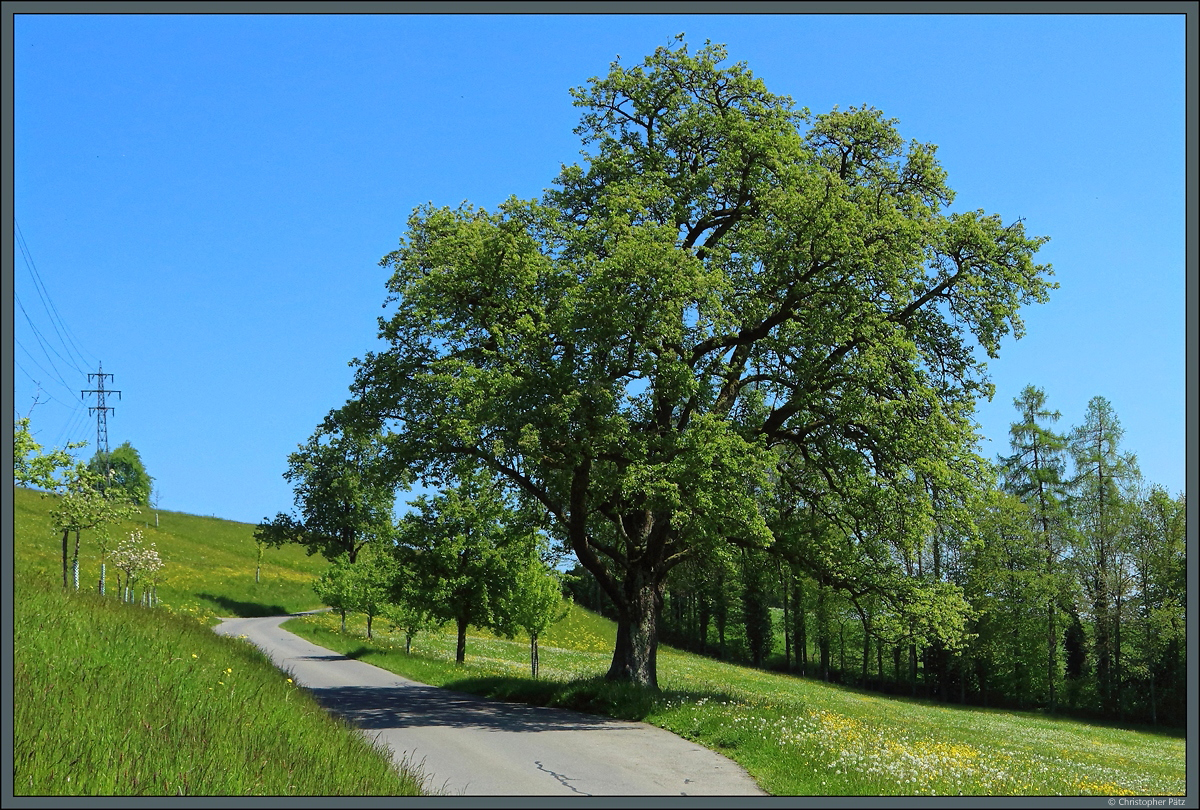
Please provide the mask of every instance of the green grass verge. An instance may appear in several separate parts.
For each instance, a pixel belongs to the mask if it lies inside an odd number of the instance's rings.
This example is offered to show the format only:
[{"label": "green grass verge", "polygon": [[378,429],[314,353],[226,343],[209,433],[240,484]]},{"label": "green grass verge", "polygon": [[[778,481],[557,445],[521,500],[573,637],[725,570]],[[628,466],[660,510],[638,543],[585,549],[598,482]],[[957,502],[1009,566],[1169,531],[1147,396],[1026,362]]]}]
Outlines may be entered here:
[{"label": "green grass verge", "polygon": [[[394,769],[389,754],[374,748],[358,731],[329,715],[304,690],[294,687],[255,647],[211,632],[212,617],[269,615],[319,607],[309,583],[325,563],[295,548],[266,551],[260,584],[254,583],[255,548],[250,525],[161,511],[156,531],[152,512],[112,529],[113,538],[140,527],[147,542],[155,542],[167,565],[158,591],[164,606],[150,610],[98,595],[99,564],[94,535],[82,535],[80,590],[64,591],[61,582],[61,539],[51,531],[48,514],[56,499],[18,488],[14,492],[13,792],[17,796],[233,796],[420,795],[418,768]],[[110,566],[109,587],[116,589]]]},{"label": "green grass verge", "polygon": [[14,627],[13,764],[15,796],[71,795],[190,796],[420,795],[418,778],[394,770],[387,756],[356,731],[327,713],[304,691],[294,686],[261,654],[243,642],[219,636],[189,619],[121,603],[89,592],[66,592],[49,577],[33,577],[16,582]]},{"label": "green grass verge", "polygon": [[417,635],[407,656],[402,635],[388,633],[386,622],[376,621],[374,639],[365,639],[365,621],[351,616],[343,636],[336,615],[322,614],[290,620],[283,627],[318,644],[424,683],[506,700],[573,709],[654,724],[723,753],[744,767],[772,795],[860,796],[924,795],[1184,795],[1186,788],[1185,737],[1144,728],[1116,728],[1038,714],[962,707],[879,695],[811,680],[733,665],[662,647],[658,657],[660,693],[604,681],[615,631],[613,624],[574,605],[567,619],[550,630],[540,648],[540,679],[529,677],[527,642],[502,639],[476,629],[469,638],[465,666],[454,665],[454,635],[450,632]]}]

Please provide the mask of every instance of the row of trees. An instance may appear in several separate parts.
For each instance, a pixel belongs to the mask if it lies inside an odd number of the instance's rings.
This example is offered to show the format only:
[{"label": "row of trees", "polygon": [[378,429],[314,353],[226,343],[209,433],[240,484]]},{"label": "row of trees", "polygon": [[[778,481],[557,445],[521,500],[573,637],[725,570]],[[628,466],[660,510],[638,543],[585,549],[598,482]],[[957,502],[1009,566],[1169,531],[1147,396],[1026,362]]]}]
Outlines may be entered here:
[{"label": "row of trees", "polygon": [[1083,423],[1062,435],[1053,429],[1060,415],[1047,407],[1043,391],[1029,386],[1015,402],[1021,418],[1011,428],[1012,455],[999,460],[1000,486],[981,522],[990,535],[969,551],[962,575],[969,594],[994,601],[992,624],[981,634],[997,691],[1023,704],[1082,707],[1106,716],[1183,723],[1186,703],[1186,497],[1143,482],[1134,456],[1121,448],[1123,431],[1112,405],[1102,397],[1091,399]]},{"label": "row of trees", "polygon": [[538,638],[549,625],[565,616],[561,588],[542,526],[535,512],[514,502],[486,469],[464,466],[457,471],[453,484],[435,497],[424,496],[411,503],[412,511],[397,520],[393,515],[395,492],[388,478],[379,475],[379,437],[358,437],[327,422],[289,459],[288,479],[294,484],[299,517],[283,513],[261,523],[254,534],[260,548],[288,543],[301,543],[310,554],[321,553],[333,564],[314,584],[321,600],[341,613],[343,631],[347,612],[363,613],[370,639],[374,620],[380,616],[405,633],[407,647],[416,633],[452,622],[457,630],[456,662],[464,663],[468,627],[488,628],[511,638],[520,632],[529,636],[531,672],[538,674]]},{"label": "row of trees", "polygon": [[[967,533],[938,530],[906,560],[906,575],[959,588],[970,609],[962,644],[952,648],[941,639],[924,644],[879,621],[885,605],[877,598],[851,592],[788,562],[776,549],[740,552],[681,567],[666,582],[662,635],[670,642],[698,652],[874,688],[965,702],[1079,712],[1112,718],[1183,724],[1186,705],[1186,498],[1143,482],[1133,456],[1122,451],[1120,422],[1105,398],[1092,399],[1083,424],[1061,434],[1052,429],[1060,414],[1047,408],[1044,391],[1029,385],[1014,402],[1020,418],[1011,427],[1011,452],[990,468],[991,484],[975,494]],[[568,587],[579,603],[610,615],[616,612],[585,568],[576,566]]]}]

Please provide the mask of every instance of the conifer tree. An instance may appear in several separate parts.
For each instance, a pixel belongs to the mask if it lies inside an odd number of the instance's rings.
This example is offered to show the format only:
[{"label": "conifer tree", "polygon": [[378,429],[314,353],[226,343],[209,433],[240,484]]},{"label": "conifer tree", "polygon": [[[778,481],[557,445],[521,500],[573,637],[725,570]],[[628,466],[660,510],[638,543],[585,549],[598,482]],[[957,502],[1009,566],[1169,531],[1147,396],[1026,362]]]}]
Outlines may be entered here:
[{"label": "conifer tree", "polygon": [[1129,512],[1128,489],[1139,479],[1135,456],[1119,450],[1123,431],[1116,413],[1108,399],[1097,396],[1090,400],[1083,424],[1072,429],[1069,446],[1076,472],[1073,482],[1073,509],[1078,527],[1075,554],[1085,592],[1089,600],[1094,629],[1095,673],[1100,709],[1111,714],[1121,714],[1121,613],[1129,581],[1127,569],[1127,536]]},{"label": "conifer tree", "polygon": [[1050,597],[1046,602],[1047,675],[1049,711],[1053,712],[1057,704],[1056,684],[1059,678],[1058,607],[1056,603],[1063,591],[1052,584],[1060,577],[1059,564],[1063,548],[1068,515],[1062,502],[1068,490],[1065,478],[1067,438],[1048,427],[1060,418],[1060,412],[1048,410],[1044,390],[1028,384],[1013,402],[1021,417],[1010,426],[1010,443],[1012,455],[1002,459],[1001,466],[1005,489],[1024,503],[1041,541],[1044,554],[1044,573]]}]

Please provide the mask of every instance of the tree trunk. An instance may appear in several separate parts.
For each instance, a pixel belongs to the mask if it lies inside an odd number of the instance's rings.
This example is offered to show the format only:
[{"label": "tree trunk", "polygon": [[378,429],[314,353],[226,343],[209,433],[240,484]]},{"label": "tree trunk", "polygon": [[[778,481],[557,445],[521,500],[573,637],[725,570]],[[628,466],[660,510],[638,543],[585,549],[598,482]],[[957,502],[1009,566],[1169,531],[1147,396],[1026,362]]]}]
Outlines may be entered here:
[{"label": "tree trunk", "polygon": [[628,680],[657,690],[656,658],[658,643],[658,624],[662,603],[661,585],[655,582],[649,572],[631,570],[625,576],[623,604],[618,605],[618,622],[616,642],[611,666],[605,677],[609,680]]},{"label": "tree trunk", "polygon": [[461,617],[456,620],[457,632],[456,659],[456,664],[462,665],[465,661],[466,639],[468,620]]},{"label": "tree trunk", "polygon": [[826,589],[822,583],[818,581],[817,606],[817,621],[818,643],[820,658],[820,675],[823,681],[829,682],[830,678],[830,639],[826,600]]},{"label": "tree trunk", "polygon": [[846,672],[845,649],[845,623],[839,620],[840,657],[839,676],[839,681],[844,683],[847,679]]},{"label": "tree trunk", "polygon": [[1121,654],[1121,624],[1123,592],[1119,581],[1116,595],[1116,611],[1114,617],[1114,696],[1118,718],[1124,721],[1123,680]]},{"label": "tree trunk", "polygon": [[[726,651],[726,642],[727,612],[725,602],[724,594],[722,593],[716,606],[716,624],[718,636],[718,659],[725,660],[727,656]],[[723,579],[721,586],[723,588]]]},{"label": "tree trunk", "polygon": [[1151,722],[1153,725],[1157,725],[1156,705],[1155,686],[1155,677],[1153,668],[1150,673],[1149,682],[1149,687]]},{"label": "tree trunk", "polygon": [[718,657],[722,660],[726,660],[726,633],[728,613],[723,566],[717,566],[715,598],[713,605],[714,615],[718,637]]},{"label": "tree trunk", "polygon": [[783,605],[783,631],[785,646],[785,671],[792,672],[792,659],[791,655],[793,634],[794,634],[790,617],[789,583],[785,577],[781,561],[777,558],[776,562],[779,579]]},{"label": "tree trunk", "polygon": [[804,606],[803,575],[799,575],[793,570],[794,595],[792,600],[793,606],[793,612],[794,632],[797,662],[801,675],[808,676],[808,650],[806,626],[806,615]]},{"label": "tree trunk", "polygon": [[76,529],[73,557],[72,562],[74,590],[79,590],[79,558],[80,532]]},{"label": "tree trunk", "polygon": [[105,595],[106,579],[106,562],[101,563],[99,586],[99,592],[101,596]]},{"label": "tree trunk", "polygon": [[536,633],[530,635],[531,673],[535,680],[538,676],[538,637]]},{"label": "tree trunk", "polygon": [[911,693],[914,698],[917,694],[917,653],[915,644],[909,644],[909,675],[911,682]]},{"label": "tree trunk", "polygon": [[864,613],[861,618],[863,633],[863,646],[861,672],[862,685],[867,686],[869,675],[870,649],[870,619],[868,615]]},{"label": "tree trunk", "polygon": [[960,656],[960,670],[959,674],[960,680],[960,704],[965,706],[966,702],[967,666],[967,655],[965,649]]},{"label": "tree trunk", "polygon": [[64,529],[62,539],[62,582],[64,590],[69,587],[68,572],[68,561],[69,541],[70,529]]},{"label": "tree trunk", "polygon": [[372,624],[373,616],[370,612],[366,614],[367,639],[370,640],[373,638],[372,633]]},{"label": "tree trunk", "polygon": [[877,662],[877,690],[883,691],[884,685],[883,644],[881,640],[877,640],[875,647]]},{"label": "tree trunk", "polygon": [[1056,635],[1054,605],[1052,598],[1048,605],[1048,694],[1049,711],[1052,715],[1056,710],[1055,676],[1056,672]]}]

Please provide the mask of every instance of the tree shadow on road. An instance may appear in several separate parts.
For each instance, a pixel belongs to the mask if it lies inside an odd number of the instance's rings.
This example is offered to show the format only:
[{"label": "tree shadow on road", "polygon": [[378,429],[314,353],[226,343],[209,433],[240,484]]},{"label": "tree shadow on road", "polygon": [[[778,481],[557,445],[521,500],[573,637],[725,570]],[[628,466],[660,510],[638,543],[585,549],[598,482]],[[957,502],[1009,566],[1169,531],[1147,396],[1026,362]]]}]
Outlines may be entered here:
[{"label": "tree shadow on road", "polygon": [[549,707],[567,709],[626,720],[641,721],[651,714],[674,705],[709,702],[731,702],[735,699],[727,693],[709,690],[658,690],[627,682],[608,680],[602,676],[577,679],[567,682],[506,676],[480,676],[460,679],[446,684],[447,688],[495,699]]},{"label": "tree shadow on road", "polygon": [[621,721],[572,711],[491,700],[447,689],[410,682],[406,685],[393,687],[338,687],[309,689],[314,697],[327,709],[362,729],[373,729],[433,726],[455,728],[481,728],[500,731],[528,731],[573,730],[630,727]]},{"label": "tree shadow on road", "polygon": [[222,610],[225,615],[246,618],[251,618],[284,615],[290,612],[282,605],[235,600],[223,596],[207,593],[197,593],[196,596],[213,604]]}]

